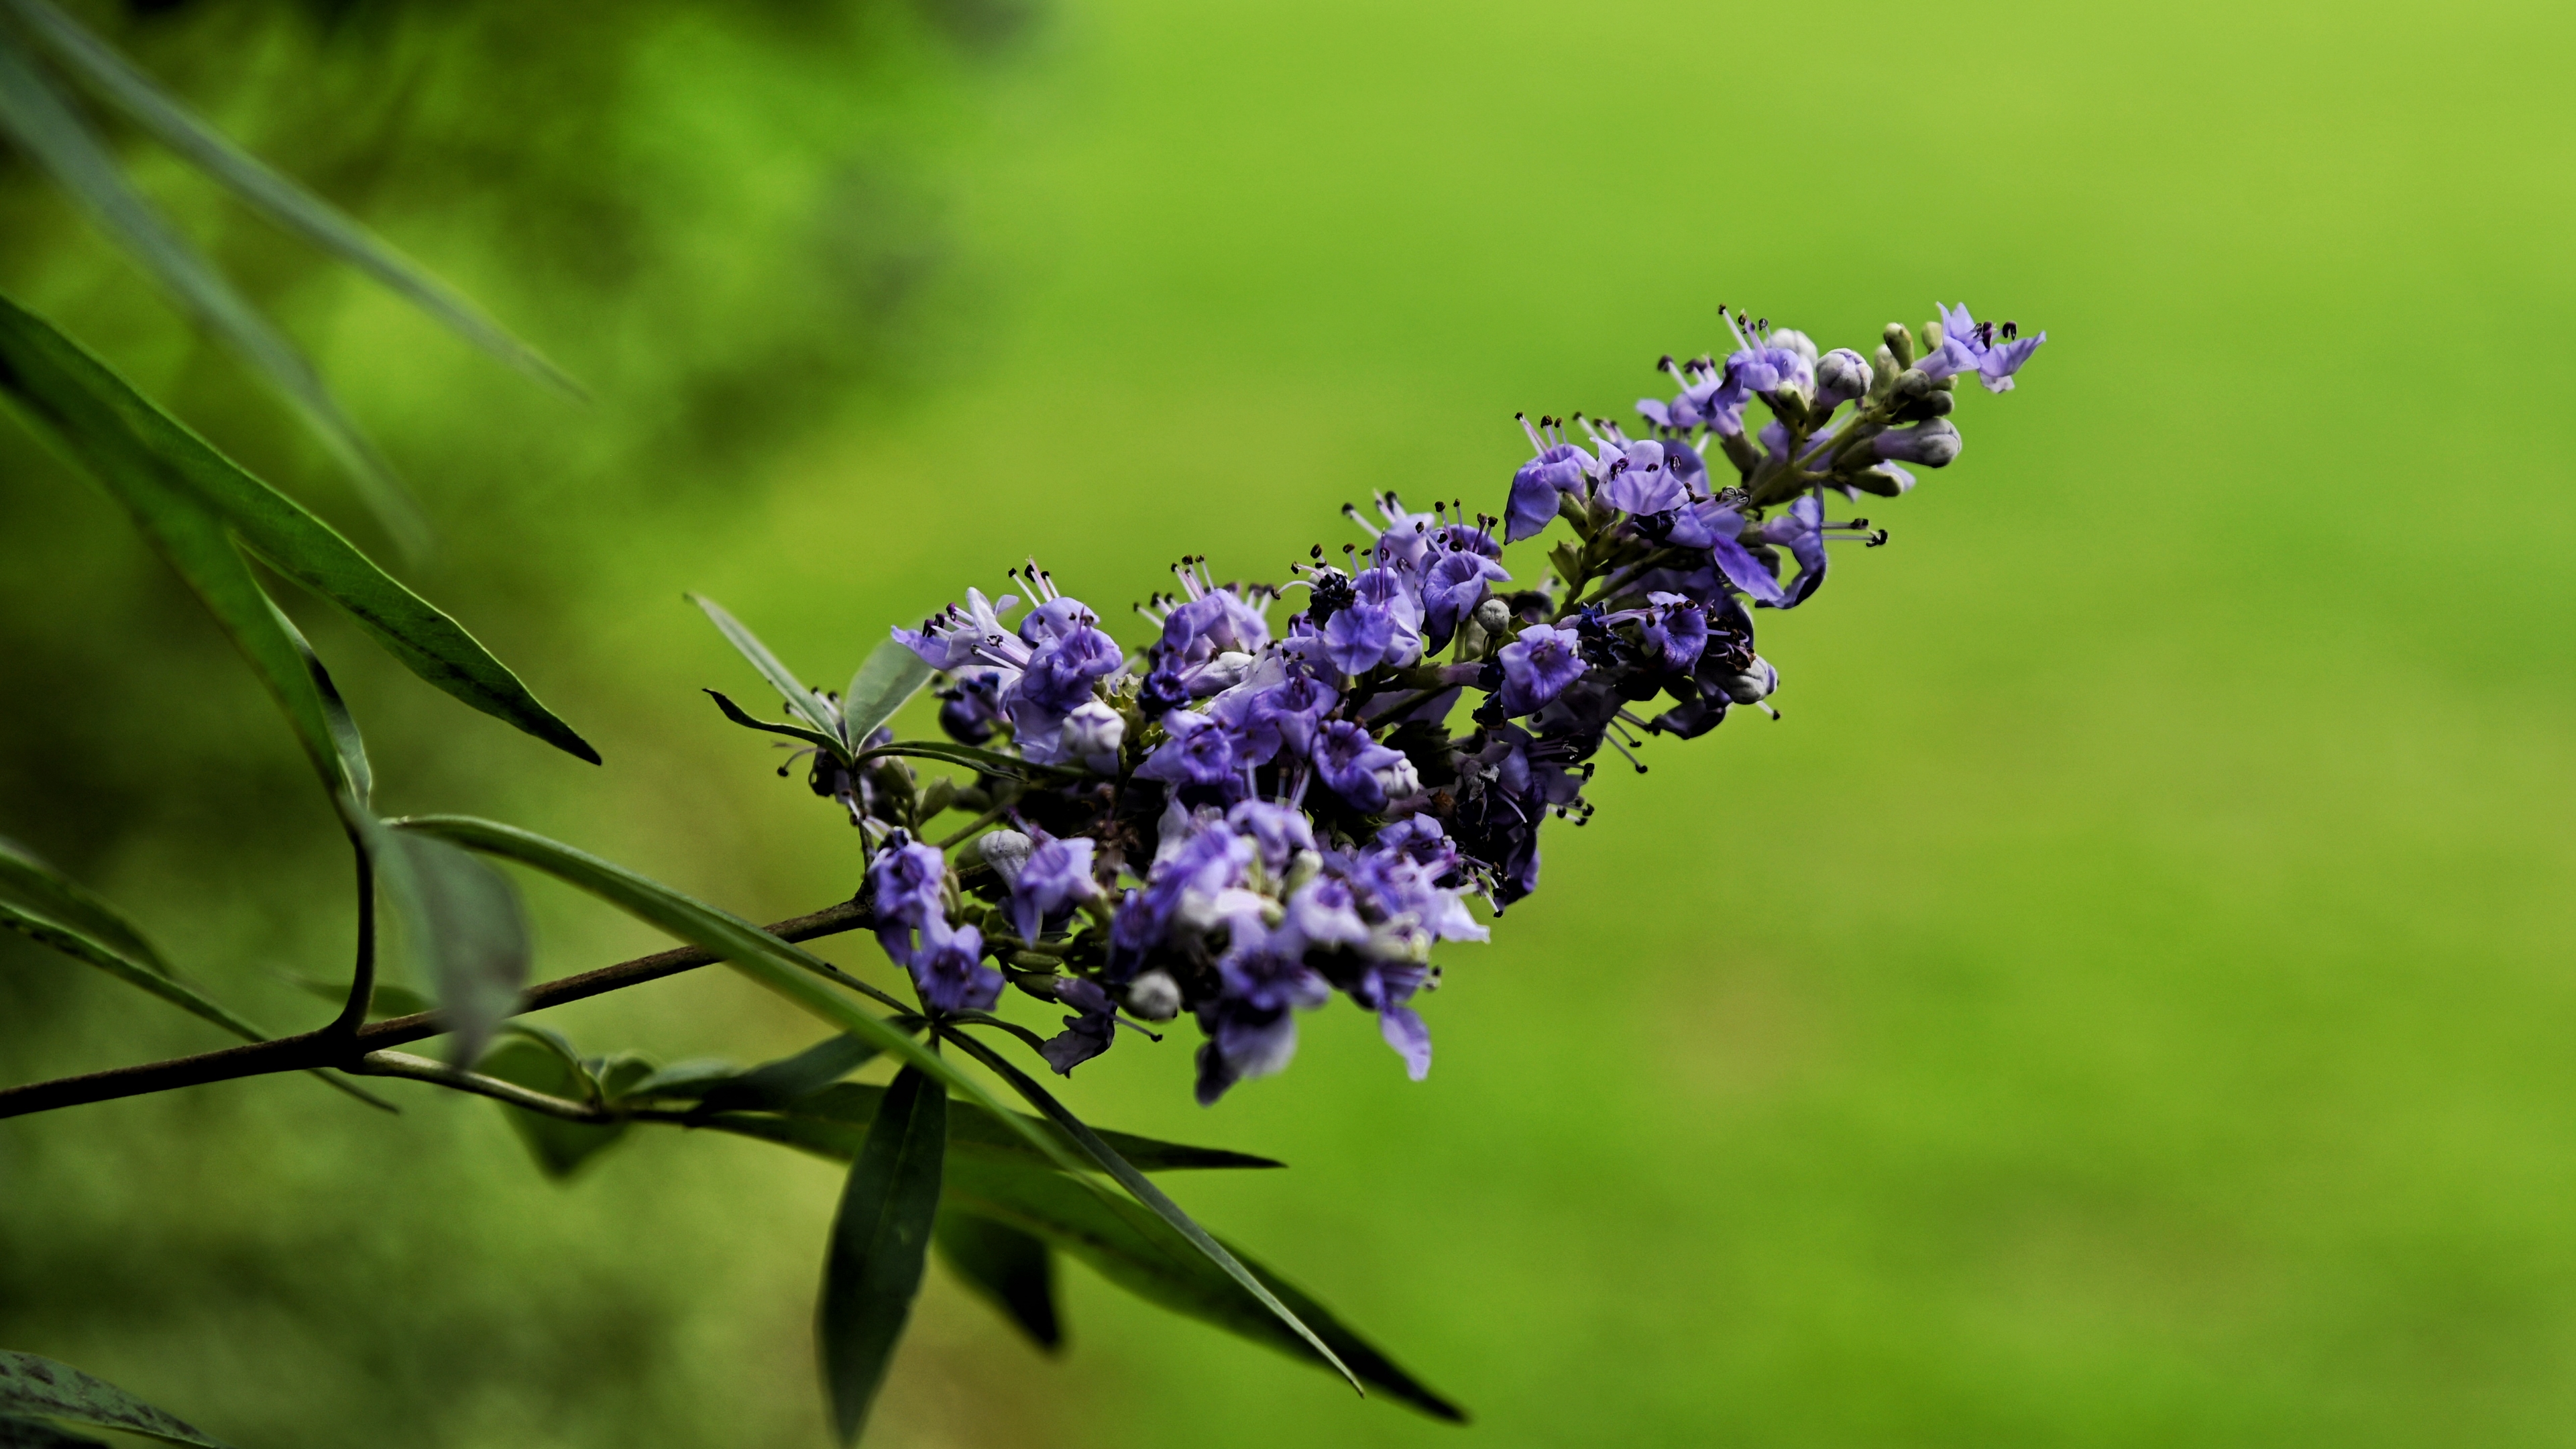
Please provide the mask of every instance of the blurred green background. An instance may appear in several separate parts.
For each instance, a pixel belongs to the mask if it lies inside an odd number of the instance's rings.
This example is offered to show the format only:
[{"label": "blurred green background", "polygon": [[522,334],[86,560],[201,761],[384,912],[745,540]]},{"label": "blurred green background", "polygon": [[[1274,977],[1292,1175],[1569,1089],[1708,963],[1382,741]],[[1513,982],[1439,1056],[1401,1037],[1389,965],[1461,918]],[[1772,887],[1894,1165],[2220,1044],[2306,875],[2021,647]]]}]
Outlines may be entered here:
[{"label": "blurred green background", "polygon": [[[2013,395],[1964,399],[1965,457],[1877,515],[1894,545],[1846,558],[1814,608],[1761,620],[1785,709],[1599,779],[1595,824],[1550,838],[1544,888],[1485,946],[1449,950],[1432,1079],[1417,1086],[1347,1005],[1310,1016],[1294,1069],[1196,1110],[1183,1041],[1121,1047],[1071,1086],[1095,1121],[1285,1157],[1292,1171],[1173,1179],[1182,1202],[1323,1296],[1479,1418],[1449,1430],[1068,1272],[1072,1350],[1048,1363],[935,1278],[871,1442],[981,1444],[2507,1445],[2576,1443],[2576,903],[2567,470],[2550,399],[2571,382],[2576,115],[2560,74],[2576,25],[2563,6],[1229,4],[1128,0],[544,7],[201,2],[82,13],[244,139],[444,272],[593,387],[585,408],[534,390],[135,148],[139,174],[294,330],[422,492],[444,544],[406,576],[470,625],[606,754],[596,771],[460,710],[322,611],[298,606],[369,729],[386,806],[491,813],[610,855],[761,920],[818,908],[856,885],[852,833],[696,692],[753,682],[679,592],[719,597],[812,677],[839,679],[883,632],[1034,552],[1111,615],[1196,550],[1222,575],[1275,577],[1371,488],[1497,505],[1522,448],[1513,410],[1626,412],[1658,354],[1713,347],[1720,301],[1853,345],[1955,299],[2052,334]],[[835,1172],[757,1143],[641,1134],[567,1188],[540,1181],[490,1105],[404,1088],[399,1120],[281,1077],[0,1123],[0,1342],[86,1365],[247,1446],[820,1445],[807,1325]],[[0,450],[0,823],[134,910],[186,970],[281,1027],[324,1012],[273,973],[341,974],[349,920],[337,834],[264,696],[111,506],[7,429]],[[0,284],[100,348],[223,445],[383,550],[322,456],[15,160],[0,160]],[[0,943],[0,1074],[17,1081],[219,1044],[211,1031],[91,972]],[[816,1034],[747,983],[713,970],[551,1014],[583,1047],[760,1060]],[[532,882],[545,976],[651,949],[646,931]]]}]

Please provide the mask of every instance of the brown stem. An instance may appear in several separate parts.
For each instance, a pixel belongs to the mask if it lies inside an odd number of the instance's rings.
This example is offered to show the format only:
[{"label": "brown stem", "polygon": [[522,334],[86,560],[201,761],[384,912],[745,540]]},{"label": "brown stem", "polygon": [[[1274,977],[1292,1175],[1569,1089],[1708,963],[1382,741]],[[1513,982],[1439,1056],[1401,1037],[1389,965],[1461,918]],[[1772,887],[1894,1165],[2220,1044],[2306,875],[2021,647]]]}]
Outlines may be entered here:
[{"label": "brown stem", "polygon": [[[349,1068],[368,1052],[442,1034],[446,1029],[436,1013],[421,1013],[363,1025],[353,1033],[337,1033],[330,1027],[296,1036],[162,1061],[0,1089],[0,1118],[256,1075],[331,1067]],[[524,993],[517,1013],[530,1012],[649,982],[720,961],[721,957],[700,947],[681,947],[538,985]],[[854,901],[768,926],[769,933],[793,942],[864,928],[873,922],[870,909]]]}]

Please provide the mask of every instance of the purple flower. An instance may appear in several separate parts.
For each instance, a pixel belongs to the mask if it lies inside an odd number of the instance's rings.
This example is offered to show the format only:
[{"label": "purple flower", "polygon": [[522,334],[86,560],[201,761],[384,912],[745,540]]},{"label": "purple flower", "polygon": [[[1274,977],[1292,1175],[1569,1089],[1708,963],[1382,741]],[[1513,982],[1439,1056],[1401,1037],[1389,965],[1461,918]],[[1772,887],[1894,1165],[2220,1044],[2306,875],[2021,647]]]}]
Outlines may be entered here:
[{"label": "purple flower", "polygon": [[921,630],[892,629],[892,636],[935,669],[952,672],[980,663],[995,666],[1001,686],[1016,680],[1030,653],[1025,644],[1007,630],[999,617],[1018,605],[1018,598],[1009,594],[989,603],[979,591],[969,588],[966,607],[950,604],[940,613],[925,620]]},{"label": "purple flower", "polygon": [[1410,1079],[1417,1082],[1426,1080],[1430,1066],[1432,1047],[1427,1027],[1417,1013],[1402,1005],[1388,1005],[1379,1010],[1381,1038],[1403,1058]]},{"label": "purple flower", "polygon": [[1611,506],[1632,514],[1658,514],[1677,507],[1687,498],[1684,488],[1665,463],[1665,447],[1654,440],[1630,442],[1610,465],[1602,496]]},{"label": "purple flower", "polygon": [[1263,868],[1273,876],[1284,875],[1298,852],[1315,850],[1316,844],[1307,815],[1296,809],[1259,800],[1245,800],[1234,805],[1227,813],[1227,824],[1253,843]]},{"label": "purple flower", "polygon": [[1766,522],[1760,531],[1765,542],[1788,548],[1801,569],[1776,602],[1765,600],[1777,608],[1792,608],[1812,595],[1825,577],[1828,557],[1823,538],[1823,506],[1816,494],[1808,493],[1793,502],[1786,515]]},{"label": "purple flower", "polygon": [[1100,893],[1094,874],[1095,842],[1087,838],[1059,839],[1033,827],[1029,851],[1010,883],[1012,924],[1023,942],[1038,941],[1046,919],[1079,902],[1097,898]]},{"label": "purple flower", "polygon": [[1094,698],[1093,682],[1118,670],[1124,661],[1121,649],[1109,635],[1090,624],[1086,613],[1083,622],[1073,622],[1035,648],[1018,683],[1014,698],[1025,699],[1060,715]]},{"label": "purple flower", "polygon": [[1361,726],[1346,720],[1325,721],[1317,730],[1311,755],[1319,776],[1328,787],[1359,810],[1372,813],[1385,808],[1391,793],[1409,795],[1419,788],[1418,779],[1405,755],[1374,740]]},{"label": "purple flower", "polygon": [[1195,1096],[1200,1106],[1212,1106],[1239,1080],[1275,1074],[1285,1069],[1293,1058],[1297,1037],[1296,1023],[1289,1007],[1259,1007],[1236,1001],[1220,1001],[1202,1011],[1201,1020],[1209,1039],[1198,1049]]},{"label": "purple flower", "polygon": [[1162,723],[1168,737],[1136,771],[1136,777],[1174,784],[1216,785],[1235,778],[1236,761],[1227,731],[1211,716],[1186,710],[1175,710],[1165,716]]},{"label": "purple flower", "polygon": [[918,927],[930,919],[944,919],[945,858],[939,850],[913,840],[901,830],[894,832],[870,863],[868,871],[873,909],[881,932],[891,926]]},{"label": "purple flower", "polygon": [[1866,395],[1873,383],[1873,369],[1869,360],[1854,350],[1838,348],[1820,358],[1816,364],[1816,390],[1814,403],[1827,414],[1842,404]]},{"label": "purple flower", "polygon": [[1964,304],[1954,309],[1936,303],[1942,319],[1943,344],[1917,366],[1935,379],[1962,373],[1975,375],[1988,391],[2001,394],[2014,388],[2014,375],[2046,339],[2044,331],[2025,338],[2017,337],[2017,325],[2007,321],[1999,332],[1992,323],[1976,323]]},{"label": "purple flower", "polygon": [[996,724],[1005,717],[997,697],[1004,678],[998,670],[980,669],[961,672],[950,687],[937,691],[943,703],[938,716],[941,729],[952,738],[970,745],[979,745],[990,738]]},{"label": "purple flower", "polygon": [[1498,655],[1504,676],[1499,705],[1508,717],[1528,714],[1554,698],[1585,671],[1586,665],[1580,653],[1580,636],[1573,630],[1535,624],[1520,631],[1516,642],[1503,647]]},{"label": "purple flower", "polygon": [[925,1004],[936,1011],[989,1010],[997,1001],[1005,980],[1000,972],[981,964],[984,947],[980,931],[971,925],[949,929],[942,923],[924,927],[922,949],[905,963]]},{"label": "purple flower", "polygon": [[1074,1066],[1104,1053],[1113,1042],[1116,1018],[1114,1005],[1098,985],[1081,977],[1068,977],[1057,980],[1056,991],[1058,999],[1081,1014],[1062,1018],[1066,1030],[1039,1047],[1040,1055],[1060,1074],[1069,1076]]},{"label": "purple flower", "polygon": [[1926,467],[1940,468],[1954,460],[1961,449],[1961,436],[1947,417],[1938,417],[1907,427],[1882,432],[1871,440],[1871,446],[1878,459],[1917,463]]},{"label": "purple flower", "polygon": [[1323,626],[1326,656],[1343,674],[1360,675],[1376,667],[1393,647],[1396,631],[1395,619],[1385,607],[1353,606],[1337,610]]},{"label": "purple flower", "polygon": [[1441,554],[1429,567],[1423,586],[1425,640],[1428,648],[1435,651],[1448,645],[1459,623],[1481,603],[1489,582],[1508,581],[1509,575],[1498,562],[1479,553],[1449,552]]},{"label": "purple flower", "polygon": [[1534,456],[1514,473],[1505,520],[1505,542],[1514,542],[1537,535],[1557,516],[1559,495],[1581,494],[1595,461],[1580,448],[1566,443],[1552,418],[1533,426],[1524,414],[1519,418],[1533,446]]},{"label": "purple flower", "polygon": [[1648,594],[1649,607],[1643,611],[1644,638],[1653,659],[1667,672],[1687,672],[1694,666],[1706,645],[1709,632],[1706,614],[1698,602],[1683,595],[1657,591]]}]

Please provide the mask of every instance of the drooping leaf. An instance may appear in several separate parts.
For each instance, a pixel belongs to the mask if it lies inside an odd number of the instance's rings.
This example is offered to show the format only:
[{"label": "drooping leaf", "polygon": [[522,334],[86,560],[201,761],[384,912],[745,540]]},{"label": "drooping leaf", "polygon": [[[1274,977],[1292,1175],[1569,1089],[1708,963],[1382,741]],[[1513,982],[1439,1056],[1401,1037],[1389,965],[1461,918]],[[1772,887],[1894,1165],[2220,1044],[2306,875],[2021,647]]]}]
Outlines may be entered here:
[{"label": "drooping leaf", "polygon": [[1334,1367],[1358,1392],[1366,1393],[1358,1378],[1319,1335],[1201,1226],[1050,1093],[982,1041],[953,1030],[945,1035],[999,1076],[1077,1144],[1083,1154],[1262,1304]]},{"label": "drooping leaf", "polygon": [[[729,1112],[713,1117],[704,1124],[801,1148],[846,1162],[876,1115],[884,1088],[868,1084],[841,1082],[769,1113]],[[952,1149],[1052,1169],[1056,1160],[1032,1146],[1024,1133],[1033,1132],[1051,1137],[1068,1152],[1079,1151],[1053,1124],[1013,1113],[1016,1123],[1006,1123],[976,1103],[960,1102],[951,1104],[949,1123]],[[1276,1160],[1224,1150],[1176,1144],[1110,1130],[1099,1135],[1141,1171],[1196,1169],[1258,1169],[1284,1166]]]},{"label": "drooping leaf", "polygon": [[873,649],[853,678],[840,706],[843,738],[854,750],[862,745],[869,734],[885,723],[928,682],[933,672],[930,666],[909,648],[890,639]]},{"label": "drooping leaf", "polygon": [[715,1087],[738,1078],[744,1070],[735,1063],[718,1059],[690,1059],[661,1067],[625,1088],[619,1096],[641,1100],[668,1098],[697,1101]]},{"label": "drooping leaf", "polygon": [[836,758],[846,754],[837,738],[802,726],[765,721],[751,715],[719,690],[705,689],[724,715],[735,724],[756,730],[793,738],[834,754]]},{"label": "drooping leaf", "polygon": [[626,1050],[604,1058],[585,1059],[584,1064],[604,1101],[616,1101],[629,1095],[637,1084],[655,1075],[658,1064],[649,1055]]},{"label": "drooping leaf", "polygon": [[[1136,1204],[1089,1194],[1064,1175],[983,1156],[952,1154],[943,1197],[946,1211],[969,1213],[1019,1229],[1084,1262],[1113,1282],[1147,1300],[1324,1368],[1328,1363],[1266,1306],[1161,1220]],[[1241,1250],[1229,1247],[1231,1254],[1332,1347],[1342,1363],[1368,1385],[1436,1418],[1463,1422],[1464,1410],[1417,1380],[1320,1303]]]},{"label": "drooping leaf", "polygon": [[748,1070],[732,1081],[717,1085],[701,1099],[700,1110],[709,1112],[731,1110],[762,1110],[784,1108],[831,1085],[880,1054],[881,1048],[871,1041],[846,1033],[830,1037],[796,1054]]},{"label": "drooping leaf", "polygon": [[[608,861],[516,827],[463,816],[421,816],[387,822],[393,829],[434,835],[478,851],[514,859],[559,878],[727,961],[737,970],[836,1028],[874,1041],[889,1054],[943,1082],[952,1093],[1016,1121],[982,1084],[912,1038],[908,1030],[863,1008],[836,981],[847,980],[819,958],[749,922]],[[1057,1139],[1031,1128],[1024,1136],[1060,1166],[1080,1171],[1080,1159],[1064,1150]]]},{"label": "drooping leaf", "polygon": [[582,389],[561,371],[455,291],[352,218],[234,144],[131,63],[44,0],[8,0],[30,30],[55,57],[146,130],[267,218],[367,273],[470,342],[519,369],[577,396]]},{"label": "drooping leaf", "polygon": [[322,661],[290,617],[269,598],[271,617],[303,661],[356,805],[364,810],[371,804],[372,772],[360,731]]},{"label": "drooping leaf", "polygon": [[964,1285],[988,1301],[1043,1350],[1053,1354],[1061,1348],[1063,1338],[1055,1291],[1053,1254],[1044,1240],[1008,1224],[955,1209],[942,1209],[935,1224],[934,1241],[941,1256]]},{"label": "drooping leaf", "polygon": [[[533,1033],[514,1032],[495,1043],[474,1069],[530,1090],[575,1101],[589,1100],[594,1083],[579,1061]],[[618,1142],[627,1132],[628,1123],[589,1124],[572,1121],[506,1103],[496,1104],[544,1173],[558,1181],[569,1177],[593,1156]]]},{"label": "drooping leaf", "polygon": [[319,519],[244,471],[135,391],[104,364],[36,316],[0,297],[0,388],[47,443],[120,499],[164,555],[208,604],[281,701],[307,741],[333,742],[334,730],[303,671],[303,651],[276,635],[265,596],[232,546],[236,537],[277,569],[345,610],[413,673],[452,696],[594,764],[599,755],[457,623],[391,578]]},{"label": "drooping leaf", "polygon": [[127,180],[110,148],[11,33],[0,30],[0,127],[70,195],[100,230],[150,276],[170,298],[247,363],[288,404],[352,475],[371,510],[406,551],[417,551],[428,542],[427,525],[386,461],[333,399],[305,357],[175,228]]},{"label": "drooping leaf", "polygon": [[478,1058],[495,1028],[516,1009],[527,977],[531,951],[525,919],[513,887],[500,873],[457,846],[428,834],[374,829],[368,832],[379,873],[405,927],[406,938],[430,982],[444,1025],[454,1038],[452,1060],[461,1067]]},{"label": "drooping leaf", "polygon": [[[821,742],[845,760],[850,752],[842,743],[837,712],[794,675],[752,632],[712,600],[693,594],[686,596],[699,606],[732,644],[781,695],[788,709],[823,737]],[[736,713],[722,697],[729,715]]]},{"label": "drooping leaf", "polygon": [[58,871],[23,844],[0,835],[0,902],[15,904],[79,932],[135,964],[167,978],[177,974],[145,936],[116,909]]},{"label": "drooping leaf", "polygon": [[11,1415],[0,1415],[0,1449],[110,1449],[104,1441],[66,1430],[48,1421]]},{"label": "drooping leaf", "polygon": [[1039,765],[1017,757],[968,746],[937,741],[897,741],[889,744],[859,751],[854,757],[854,764],[885,756],[906,756],[931,759],[970,767],[984,773],[1024,780],[1035,780],[1046,776],[1076,774],[1080,772],[1053,766]]},{"label": "drooping leaf", "polygon": [[826,1389],[839,1439],[845,1445],[856,1442],[904,1328],[921,1281],[939,1199],[946,1139],[946,1094],[940,1083],[908,1068],[896,1076],[852,1166],[831,1233],[817,1315],[817,1336]]},{"label": "drooping leaf", "polygon": [[50,1418],[140,1435],[197,1449],[231,1449],[227,1445],[117,1386],[65,1364],[33,1354],[0,1350],[0,1413]]}]

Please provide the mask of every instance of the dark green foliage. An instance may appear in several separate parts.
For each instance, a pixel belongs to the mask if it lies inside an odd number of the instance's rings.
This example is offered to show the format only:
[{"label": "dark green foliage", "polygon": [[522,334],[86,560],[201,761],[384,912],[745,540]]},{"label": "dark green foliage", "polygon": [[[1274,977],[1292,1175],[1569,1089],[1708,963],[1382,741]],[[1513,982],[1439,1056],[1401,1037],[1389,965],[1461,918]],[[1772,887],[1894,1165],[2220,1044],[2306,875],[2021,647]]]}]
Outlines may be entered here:
[{"label": "dark green foliage", "polygon": [[414,957],[423,965],[453,1039],[452,1057],[459,1065],[473,1061],[488,1041],[494,1028],[515,1009],[528,972],[531,949],[525,921],[514,888],[498,871],[452,843],[417,833],[377,830],[370,833],[380,844],[373,854],[387,890],[405,922]]},{"label": "dark green foliage", "polygon": [[110,1449],[103,1441],[65,1430],[45,1420],[0,1414],[0,1449]]},{"label": "dark green foliage", "polygon": [[896,1076],[852,1166],[830,1236],[817,1312],[817,1335],[826,1389],[839,1439],[846,1445],[858,1438],[908,1318],[922,1275],[940,1194],[946,1139],[946,1093],[940,1084],[908,1068]]},{"label": "dark green foliage", "polygon": [[227,1445],[117,1386],[62,1363],[33,1354],[0,1350],[0,1414],[41,1416],[140,1435],[197,1449],[230,1449]]},{"label": "dark green foliage", "polygon": [[[589,1102],[599,1089],[589,1070],[556,1035],[529,1028],[513,1028],[474,1066],[476,1071],[531,1090],[576,1102]],[[572,1121],[504,1103],[499,1108],[541,1169],[550,1177],[566,1179],[596,1154],[617,1143],[630,1130],[627,1123],[592,1124]]]},{"label": "dark green foliage", "polygon": [[1056,1298],[1053,1254],[1044,1240],[1000,1221],[945,1207],[937,1216],[933,1240],[943,1260],[966,1287],[987,1300],[1041,1349],[1052,1354],[1061,1350],[1063,1339]]},{"label": "dark green foliage", "polygon": [[[848,1160],[878,1113],[885,1088],[867,1084],[848,1083],[827,1087],[788,1106],[769,1112],[715,1112],[704,1124],[797,1147],[837,1160]],[[1079,1145],[1052,1123],[1013,1112],[1009,1123],[977,1104],[962,1102],[951,1104],[949,1132],[953,1148],[1038,1166],[1059,1167],[1060,1160],[1030,1145],[1032,1133],[1050,1139],[1066,1154],[1078,1153]],[[1219,1149],[1194,1147],[1112,1131],[1099,1134],[1115,1151],[1142,1170],[1273,1168],[1284,1165],[1271,1159]]]}]

